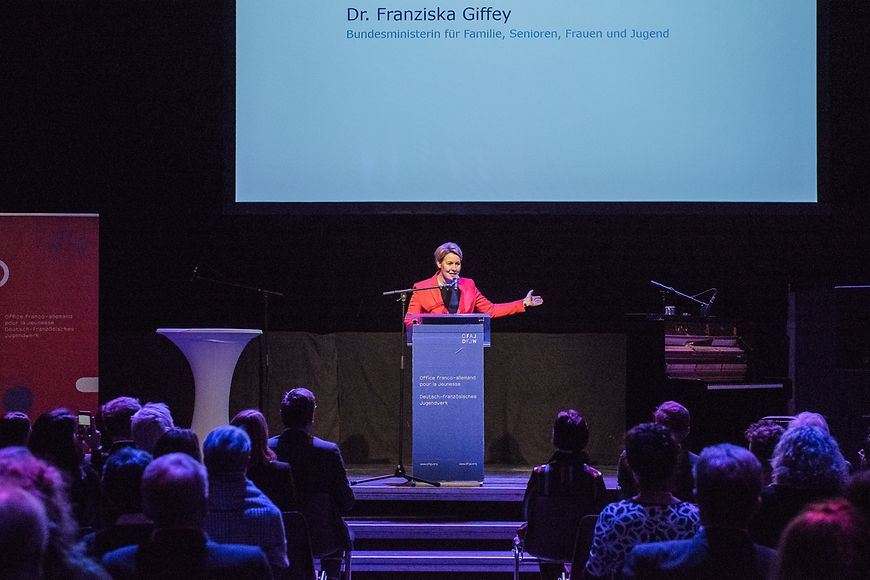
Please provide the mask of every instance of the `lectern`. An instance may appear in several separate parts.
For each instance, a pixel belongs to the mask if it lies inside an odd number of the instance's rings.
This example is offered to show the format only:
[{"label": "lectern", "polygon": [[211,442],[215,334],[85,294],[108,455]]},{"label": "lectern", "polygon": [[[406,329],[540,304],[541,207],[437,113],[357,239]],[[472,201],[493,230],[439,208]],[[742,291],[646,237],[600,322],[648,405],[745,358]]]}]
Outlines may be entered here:
[{"label": "lectern", "polygon": [[408,337],[412,345],[412,412],[413,418],[412,455],[413,475],[427,480],[445,482],[482,483],[484,478],[484,371],[483,348],[489,346],[489,314],[460,314],[456,315],[426,315],[416,316]]},{"label": "lectern", "polygon": [[229,402],[231,383],[235,367],[244,348],[251,339],[262,334],[262,330],[248,329],[200,328],[185,329],[181,328],[162,328],[155,331],[171,340],[182,352],[191,366],[195,388],[194,414],[191,428],[202,442],[212,429],[229,423]]}]

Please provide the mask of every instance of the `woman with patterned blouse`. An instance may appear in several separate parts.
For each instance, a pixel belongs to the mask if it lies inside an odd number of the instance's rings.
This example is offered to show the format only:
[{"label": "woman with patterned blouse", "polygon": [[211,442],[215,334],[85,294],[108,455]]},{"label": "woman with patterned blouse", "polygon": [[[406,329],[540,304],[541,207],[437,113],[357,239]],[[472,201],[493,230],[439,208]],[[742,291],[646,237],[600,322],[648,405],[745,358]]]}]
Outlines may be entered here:
[{"label": "woman with patterned blouse", "polygon": [[654,423],[647,423],[636,426],[627,432],[625,439],[627,461],[637,481],[639,493],[632,498],[607,505],[601,513],[596,524],[592,545],[585,569],[588,578],[609,578],[618,577],[626,556],[635,545],[643,543],[687,539],[695,534],[700,524],[699,511],[694,504],[675,498],[670,491],[671,481],[677,461],[679,446],[667,428]]}]

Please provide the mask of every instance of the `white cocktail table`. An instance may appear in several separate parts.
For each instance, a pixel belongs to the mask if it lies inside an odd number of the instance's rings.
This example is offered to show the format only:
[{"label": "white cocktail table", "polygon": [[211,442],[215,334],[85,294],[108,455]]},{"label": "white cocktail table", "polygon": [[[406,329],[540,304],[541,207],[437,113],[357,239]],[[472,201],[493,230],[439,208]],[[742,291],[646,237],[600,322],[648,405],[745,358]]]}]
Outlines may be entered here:
[{"label": "white cocktail table", "polygon": [[192,429],[197,435],[202,443],[207,435],[215,428],[229,423],[229,402],[231,385],[234,369],[243,350],[251,339],[262,334],[261,330],[251,329],[208,328],[159,328],[156,332],[168,338],[179,348],[188,360],[193,374],[195,389],[195,396]]}]

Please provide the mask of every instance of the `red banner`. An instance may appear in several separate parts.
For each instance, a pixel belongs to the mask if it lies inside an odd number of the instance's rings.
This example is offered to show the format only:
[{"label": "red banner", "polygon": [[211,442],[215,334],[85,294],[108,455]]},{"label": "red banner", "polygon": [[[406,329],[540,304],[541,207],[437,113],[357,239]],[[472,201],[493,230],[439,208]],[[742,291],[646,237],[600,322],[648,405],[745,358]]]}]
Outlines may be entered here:
[{"label": "red banner", "polygon": [[0,355],[0,394],[4,411],[24,411],[33,419],[43,412],[59,407],[66,407],[72,410],[95,410],[98,403],[98,351],[99,221],[97,215],[23,214],[0,214]]}]

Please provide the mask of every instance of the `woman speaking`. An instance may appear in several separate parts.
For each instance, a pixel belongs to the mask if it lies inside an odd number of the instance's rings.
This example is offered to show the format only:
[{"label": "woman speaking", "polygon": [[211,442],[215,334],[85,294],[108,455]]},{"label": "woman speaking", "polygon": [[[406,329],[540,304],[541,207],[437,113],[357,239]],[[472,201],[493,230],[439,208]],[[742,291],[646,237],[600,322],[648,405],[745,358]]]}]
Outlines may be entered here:
[{"label": "woman speaking", "polygon": [[416,283],[413,287],[422,289],[413,293],[408,306],[406,323],[412,321],[414,315],[425,314],[468,314],[476,312],[485,313],[494,318],[524,312],[526,308],[542,305],[543,299],[539,296],[534,295],[531,289],[524,299],[503,303],[493,303],[480,293],[472,279],[459,277],[463,253],[459,246],[451,241],[437,247],[434,256],[438,270],[434,276]]}]

